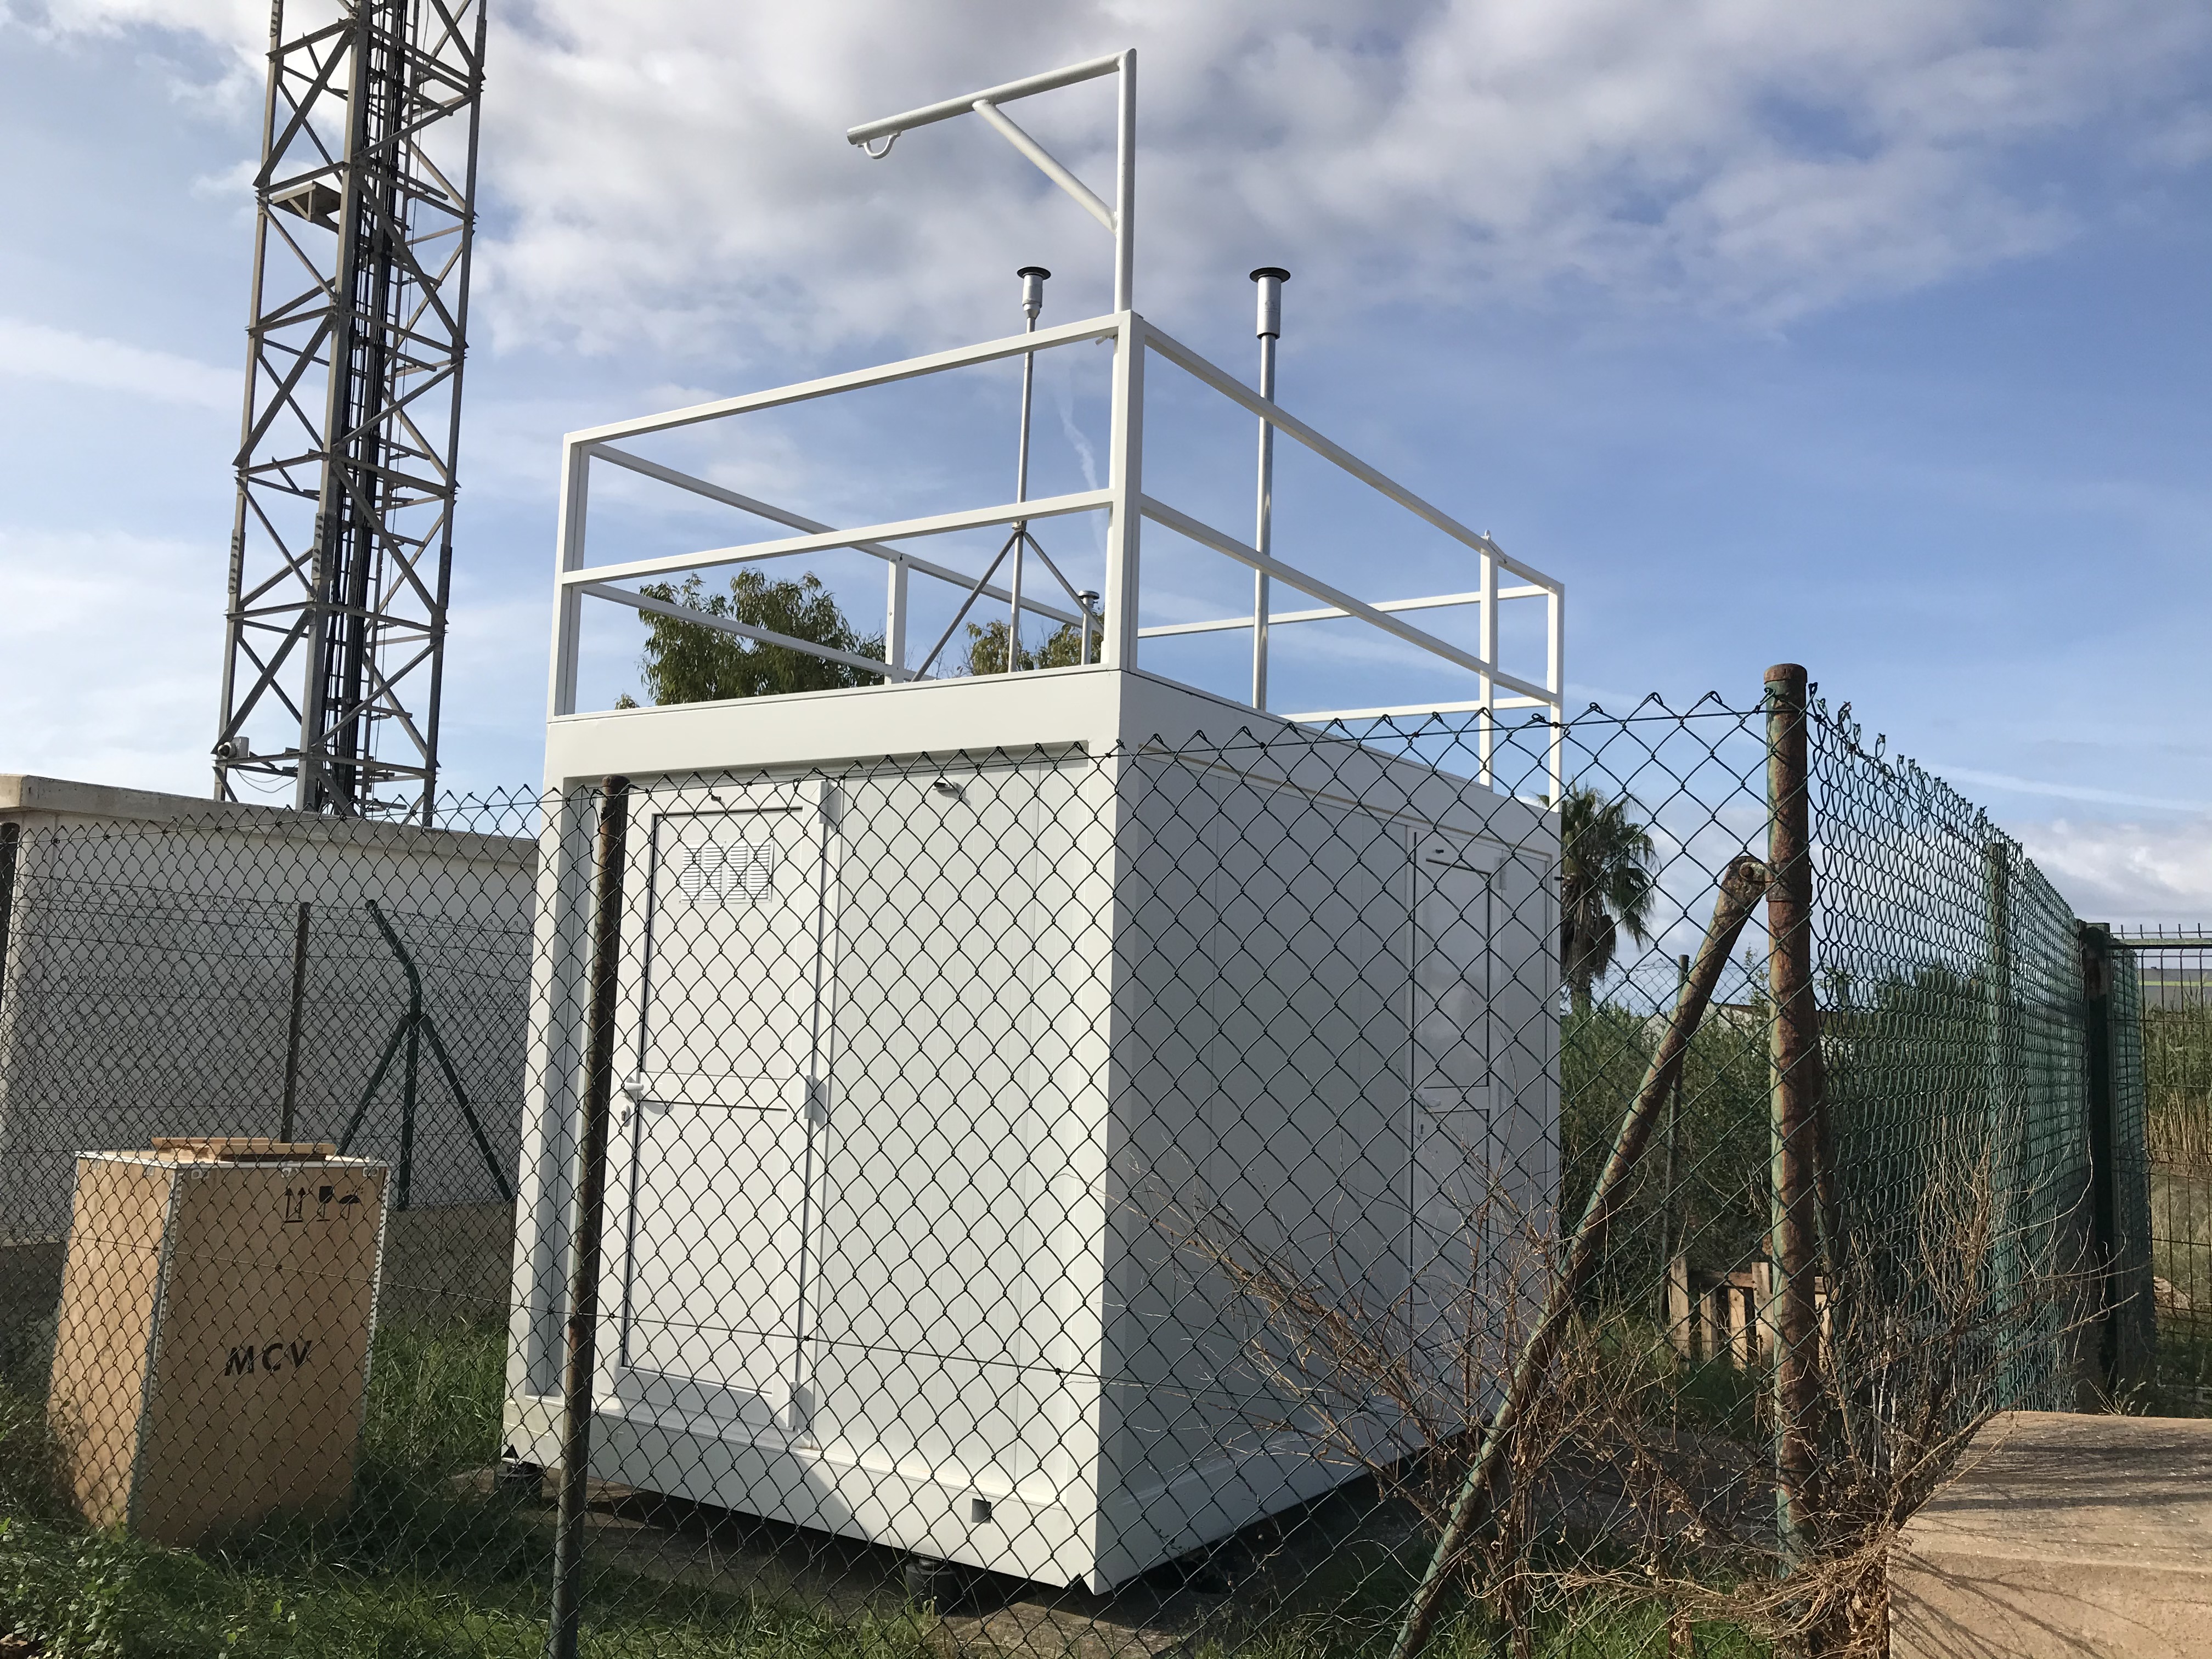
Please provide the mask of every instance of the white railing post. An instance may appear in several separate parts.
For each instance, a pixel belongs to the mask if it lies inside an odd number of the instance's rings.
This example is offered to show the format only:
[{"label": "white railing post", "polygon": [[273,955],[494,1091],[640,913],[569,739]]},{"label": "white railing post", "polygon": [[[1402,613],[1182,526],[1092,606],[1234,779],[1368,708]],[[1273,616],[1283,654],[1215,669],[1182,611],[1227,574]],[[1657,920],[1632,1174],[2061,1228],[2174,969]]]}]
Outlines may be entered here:
[{"label": "white railing post", "polygon": [[[1260,267],[1249,274],[1256,287],[1255,333],[1261,349],[1258,394],[1270,404],[1276,400],[1277,346],[1280,332],[1281,286],[1290,274],[1280,267]],[[1254,578],[1254,614],[1252,628],[1251,705],[1258,712],[1267,708],[1270,581],[1266,572],[1255,572]],[[1255,549],[1264,555],[1272,555],[1272,498],[1274,426],[1263,416],[1259,420]]]},{"label": "white railing post", "polygon": [[905,558],[898,557],[888,562],[884,660],[894,668],[905,668],[908,577],[908,568]]},{"label": "white railing post", "polygon": [[1141,465],[1146,325],[1139,316],[1124,312],[1115,342],[1109,442],[1109,519],[1101,658],[1104,666],[1133,670],[1137,665],[1140,529],[1142,516]]},{"label": "white railing post", "polygon": [[1119,313],[1133,311],[1133,270],[1136,118],[1136,51],[1131,47],[1120,54],[1118,84],[1117,148],[1115,214],[1115,261],[1114,309]]},{"label": "white railing post", "polygon": [[1565,737],[1564,659],[1565,644],[1564,591],[1556,587],[1547,595],[1547,643],[1546,686],[1553,699],[1548,763],[1552,805],[1556,808],[1564,797],[1564,756]]},{"label": "white railing post", "polygon": [[[1478,654],[1486,662],[1495,665],[1498,659],[1498,604],[1496,560],[1486,549],[1479,554],[1481,592]],[[1494,787],[1493,749],[1496,732],[1495,686],[1491,675],[1480,676],[1479,696],[1483,705],[1478,715],[1479,780],[1485,787]]]},{"label": "white railing post", "polygon": [[556,718],[574,713],[582,595],[561,580],[570,571],[582,567],[587,511],[590,456],[587,446],[572,437],[564,441],[556,535],[556,574],[550,663],[549,715]]}]

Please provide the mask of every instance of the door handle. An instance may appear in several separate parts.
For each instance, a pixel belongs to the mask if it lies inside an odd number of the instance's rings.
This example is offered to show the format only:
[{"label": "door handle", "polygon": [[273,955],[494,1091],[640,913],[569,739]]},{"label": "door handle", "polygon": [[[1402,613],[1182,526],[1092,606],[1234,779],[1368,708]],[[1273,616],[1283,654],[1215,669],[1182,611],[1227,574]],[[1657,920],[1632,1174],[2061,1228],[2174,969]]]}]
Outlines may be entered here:
[{"label": "door handle", "polygon": [[828,1098],[827,1079],[802,1076],[793,1080],[789,1086],[792,1109],[809,1125],[818,1126],[826,1121]]}]

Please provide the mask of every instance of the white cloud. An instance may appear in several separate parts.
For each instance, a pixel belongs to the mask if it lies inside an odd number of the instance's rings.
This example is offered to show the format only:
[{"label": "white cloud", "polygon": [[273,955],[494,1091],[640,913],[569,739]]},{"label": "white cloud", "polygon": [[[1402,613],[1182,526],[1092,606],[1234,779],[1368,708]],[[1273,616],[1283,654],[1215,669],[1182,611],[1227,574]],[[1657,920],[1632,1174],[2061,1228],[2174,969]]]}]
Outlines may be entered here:
[{"label": "white cloud", "polygon": [[2017,829],[2027,853],[2081,915],[2124,925],[2212,921],[2212,813],[2178,822],[2152,825],[2059,820]]},{"label": "white cloud", "polygon": [[2212,805],[2199,801],[2184,801],[2084,785],[2029,779],[2003,773],[1930,763],[1927,769],[1952,783],[1973,785],[2019,794],[2122,806],[2195,813],[2212,813]]},{"label": "white cloud", "polygon": [[183,356],[0,316],[0,374],[42,379],[216,410],[234,411],[240,407],[243,375],[240,368],[219,369]]},{"label": "white cloud", "polygon": [[243,156],[228,166],[193,178],[189,187],[194,197],[216,201],[238,211],[249,222],[255,207],[253,191],[260,164],[257,155]]},{"label": "white cloud", "polygon": [[[213,62],[180,63],[158,47],[147,56],[164,69],[170,97],[179,104],[220,118],[240,115],[257,103],[265,83],[270,8],[256,0],[0,0],[0,25],[13,24],[49,41],[76,36],[113,37],[143,32],[198,41],[213,49]],[[295,24],[302,7],[290,8]]]},{"label": "white cloud", "polygon": [[256,0],[45,0],[38,22],[55,33],[112,33],[134,25],[200,35],[246,58],[266,52],[270,9]]},{"label": "white cloud", "polygon": [[[838,0],[802,7],[702,7],[679,0],[544,0],[495,11],[483,171],[492,212],[479,253],[483,313],[502,341],[553,338],[603,349],[640,340],[741,352],[894,335],[963,338],[1009,308],[979,305],[977,274],[1039,257],[1101,289],[1107,253],[1097,228],[975,122],[915,133],[881,166],[861,162],[841,137],[853,121],[1129,44],[1140,49],[1139,258],[1146,307],[1166,316],[1265,258],[1292,264],[1315,315],[1409,297],[1450,306],[1595,292],[1618,305],[1683,307],[1760,325],[1931,283],[2053,246],[2096,214],[2033,161],[2035,145],[2090,130],[2128,167],[2190,167],[2204,155],[2200,88],[2212,41],[2212,14],[2156,0],[1873,0],[1824,8],[1760,0],[1370,0],[1352,13],[1332,0],[1198,7],[1166,1]],[[265,51],[265,11],[246,0],[50,0],[42,26],[59,33],[145,27],[199,33],[246,70]],[[1097,85],[1025,102],[1020,118],[1079,172],[1103,186],[1110,164],[1110,93]]]},{"label": "white cloud", "polygon": [[222,591],[225,551],[217,538],[194,544],[110,531],[87,532],[0,529],[0,586],[10,601],[0,609],[0,705],[9,711],[0,769],[201,794],[210,783],[206,751],[216,714],[212,674],[221,647],[221,611],[208,598]]},{"label": "white cloud", "polygon": [[[935,345],[1013,328],[1012,269],[1034,258],[1054,266],[1053,319],[1103,307],[1107,245],[1097,228],[975,121],[915,133],[883,164],[864,162],[842,140],[851,121],[1130,43],[1141,50],[1139,264],[1146,309],[1178,328],[1192,309],[1249,316],[1247,267],[1279,259],[1293,266],[1299,331],[1405,301],[1447,309],[1557,301],[1623,313],[1667,307],[1758,326],[1968,273],[2080,234],[2104,209],[2086,193],[2145,171],[2199,166],[2209,151],[2202,97],[2212,14],[2159,0],[1872,0],[1832,8],[1743,0],[1378,0],[1170,6],[1165,1],[822,0],[808,7],[704,7],[666,0],[520,0],[495,5],[484,137],[477,340],[605,351],[608,407],[574,416],[568,396],[473,404],[463,465],[479,501],[544,491],[556,425],[690,399],[688,388],[635,397],[622,367],[641,341],[672,352],[650,369],[731,391],[765,352],[802,351],[828,368],[871,357],[878,337]],[[26,322],[0,322],[0,368],[232,414],[239,372]],[[254,0],[51,0],[35,25],[50,36],[189,34],[258,84],[268,15]],[[1025,102],[1021,121],[1102,189],[1111,161],[1109,82]],[[780,452],[714,471],[761,493],[836,491]],[[191,187],[220,195],[240,176],[213,171]],[[184,750],[198,755],[206,723],[192,714]],[[0,15],[24,22],[27,0],[0,0]],[[184,596],[203,614],[214,577]]]},{"label": "white cloud", "polygon": [[[977,271],[1049,249],[1094,273],[1105,263],[1097,231],[988,134],[952,125],[915,134],[880,167],[860,162],[841,140],[848,122],[1127,43],[1140,48],[1140,263],[1149,309],[1165,313],[1264,256],[1285,258],[1318,301],[1517,299],[1578,288],[1765,322],[1935,281],[2052,246],[2088,210],[2016,175],[2022,148],[2093,123],[2135,131],[2140,163],[2192,124],[2186,65],[2204,60],[2208,20],[2167,5],[1887,0],[1832,9],[1714,0],[1660,8],[1636,0],[1489,0],[1367,5],[1354,25],[1322,0],[1205,9],[1140,0],[1039,8],[994,1],[731,9],[549,0],[495,43],[488,177],[513,214],[486,255],[494,309],[507,335],[569,334],[585,345],[718,336],[808,343],[876,331],[962,335]],[[1085,88],[1024,104],[1021,117],[1081,173],[1103,183],[1111,126],[1104,90]]]}]

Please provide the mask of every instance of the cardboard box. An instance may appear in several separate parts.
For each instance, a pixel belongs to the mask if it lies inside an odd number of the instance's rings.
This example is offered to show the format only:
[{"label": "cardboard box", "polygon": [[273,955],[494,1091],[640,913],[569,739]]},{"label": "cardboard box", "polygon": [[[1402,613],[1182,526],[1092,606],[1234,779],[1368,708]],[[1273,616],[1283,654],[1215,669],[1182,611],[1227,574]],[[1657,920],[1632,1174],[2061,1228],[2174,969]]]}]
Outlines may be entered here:
[{"label": "cardboard box", "polygon": [[282,1510],[327,1510],[347,1501],[363,1413],[384,1231],[386,1166],[332,1155],[328,1146],[215,1139],[156,1142],[150,1151],[80,1153],[50,1393],[49,1419],[65,1450],[77,1504],[93,1525],[121,1525],[158,1542],[186,1546]]}]

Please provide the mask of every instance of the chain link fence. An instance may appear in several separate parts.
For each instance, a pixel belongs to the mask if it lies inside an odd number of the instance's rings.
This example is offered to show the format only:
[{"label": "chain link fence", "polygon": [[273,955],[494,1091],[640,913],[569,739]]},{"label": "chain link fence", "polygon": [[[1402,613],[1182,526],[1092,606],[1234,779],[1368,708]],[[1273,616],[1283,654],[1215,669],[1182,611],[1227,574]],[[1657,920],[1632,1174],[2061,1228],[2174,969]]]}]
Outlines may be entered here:
[{"label": "chain link fence", "polygon": [[[2207,1304],[2189,1181],[2173,1174],[2165,970],[2136,949],[2092,950],[2062,898],[1984,815],[1784,678],[1761,700],[1583,714],[1565,729],[1569,797],[1546,800],[1550,732],[1453,717],[1129,748],[933,757],[813,771],[673,776],[450,806],[434,831],[215,807],[168,823],[22,823],[8,842],[0,1075],[0,1626],[61,1652],[816,1653],[1741,1655],[1881,1650],[1881,1549],[1989,1412],[2090,1406],[2122,1387],[2153,1294],[2166,1381],[2175,1311]],[[2151,1163],[2118,1155],[2149,1091]]]}]

